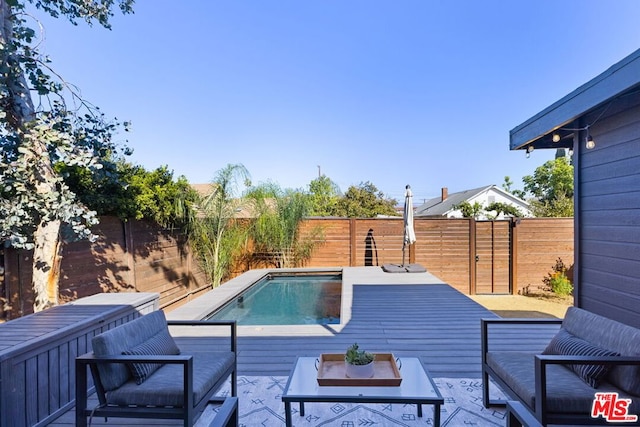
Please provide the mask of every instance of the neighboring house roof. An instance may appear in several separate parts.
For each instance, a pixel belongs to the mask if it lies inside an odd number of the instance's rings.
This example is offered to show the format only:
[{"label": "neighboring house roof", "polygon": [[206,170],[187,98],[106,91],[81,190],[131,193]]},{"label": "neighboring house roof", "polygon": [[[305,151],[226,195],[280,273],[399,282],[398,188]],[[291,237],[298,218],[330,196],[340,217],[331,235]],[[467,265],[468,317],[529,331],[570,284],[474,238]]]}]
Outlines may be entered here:
[{"label": "neighboring house roof", "polygon": [[438,197],[427,200],[424,204],[417,207],[414,216],[443,216],[454,210],[454,206],[458,205],[463,202],[471,199],[475,196],[490,188],[492,186],[487,186],[474,189],[466,190],[460,192],[449,194],[443,199],[442,197]]},{"label": "neighboring house roof", "polygon": [[528,203],[520,199],[508,192],[494,185],[490,185],[448,194],[447,189],[443,188],[441,197],[432,198],[426,201],[415,209],[414,217],[433,217],[448,216],[458,210],[454,207],[466,201],[472,203],[472,201],[485,193],[492,192],[500,194],[521,210],[526,210],[522,213],[528,213]]},{"label": "neighboring house roof", "polygon": [[[526,149],[530,146],[536,148],[572,148],[574,132],[584,130],[580,128],[586,125],[578,120],[589,113],[602,108],[606,111],[607,105],[611,100],[640,89],[640,48],[590,81],[586,83],[510,131],[510,150]],[[553,142],[553,134],[558,134],[560,138],[559,142]],[[603,112],[598,112],[594,120],[598,119]]]},{"label": "neighboring house roof", "polygon": [[214,184],[210,183],[202,184],[204,183],[196,184],[190,183],[191,188],[195,190],[200,196],[205,196],[211,193],[213,188]]},{"label": "neighboring house roof", "polygon": [[[255,218],[259,216],[256,208],[250,200],[244,199],[234,199],[229,204],[235,208],[234,218]],[[210,184],[190,184],[193,189],[202,197],[205,197],[211,194],[216,184],[208,183]],[[265,201],[267,208],[276,209],[276,199],[267,199]]]},{"label": "neighboring house roof", "polygon": [[[236,218],[252,218],[256,217],[255,209],[247,203],[242,203],[241,199],[235,199],[231,201],[231,206],[233,206],[235,211],[233,216]],[[216,185],[217,184],[210,183],[206,184],[189,184],[201,197],[206,197],[210,195],[213,191]]]}]

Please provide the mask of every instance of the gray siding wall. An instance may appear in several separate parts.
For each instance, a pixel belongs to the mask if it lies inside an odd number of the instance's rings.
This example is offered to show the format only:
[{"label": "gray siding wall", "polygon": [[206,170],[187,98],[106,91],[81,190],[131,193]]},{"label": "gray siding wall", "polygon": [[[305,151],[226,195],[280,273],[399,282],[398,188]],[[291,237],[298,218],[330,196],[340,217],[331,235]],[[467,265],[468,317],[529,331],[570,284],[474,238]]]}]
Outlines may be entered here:
[{"label": "gray siding wall", "polygon": [[0,325],[0,427],[45,426],[75,404],[75,358],[91,350],[91,339],[96,335],[158,308],[158,294],[146,293],[109,293],[96,295],[7,322]]},{"label": "gray siding wall", "polygon": [[579,287],[575,304],[585,309],[640,328],[640,236],[640,95],[636,94],[614,100],[603,116],[587,118],[583,126],[597,120],[589,130],[597,145],[592,151],[584,148],[584,131],[579,140],[579,148],[575,150],[579,155],[576,169],[579,192],[576,196],[577,207],[576,212],[581,212],[576,219],[576,263],[579,267],[577,278]]}]

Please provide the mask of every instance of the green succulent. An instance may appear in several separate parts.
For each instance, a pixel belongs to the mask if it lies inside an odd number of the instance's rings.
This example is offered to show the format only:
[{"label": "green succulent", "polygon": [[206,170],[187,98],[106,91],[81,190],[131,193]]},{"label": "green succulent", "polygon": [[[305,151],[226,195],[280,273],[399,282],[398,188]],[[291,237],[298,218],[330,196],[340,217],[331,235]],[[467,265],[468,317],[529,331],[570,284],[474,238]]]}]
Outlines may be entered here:
[{"label": "green succulent", "polygon": [[345,362],[349,364],[356,365],[366,365],[373,362],[375,356],[371,353],[367,352],[363,350],[359,350],[359,347],[357,343],[355,343],[350,347],[348,348],[345,357]]}]

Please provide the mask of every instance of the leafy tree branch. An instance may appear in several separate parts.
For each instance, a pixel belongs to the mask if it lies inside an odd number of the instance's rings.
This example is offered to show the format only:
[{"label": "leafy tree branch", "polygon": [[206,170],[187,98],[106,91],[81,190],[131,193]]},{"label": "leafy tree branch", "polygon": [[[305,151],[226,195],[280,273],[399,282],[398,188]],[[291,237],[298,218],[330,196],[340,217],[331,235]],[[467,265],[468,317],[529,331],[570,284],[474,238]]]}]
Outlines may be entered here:
[{"label": "leafy tree branch", "polygon": [[[79,201],[56,168],[58,164],[85,169],[91,173],[102,168],[105,153],[114,151],[113,135],[119,124],[106,120],[98,110],[83,102],[78,109],[68,110],[65,100],[65,89],[70,87],[49,66],[50,61],[40,51],[41,44],[36,41],[36,31],[27,24],[26,1],[14,0],[0,0],[0,176],[2,200],[0,204],[0,239],[5,245],[33,249],[33,264],[34,312],[57,303],[57,292],[62,245],[66,240],[91,237],[90,227],[97,223],[96,214]],[[73,23],[83,20],[91,26],[94,22],[110,29],[109,19],[116,4],[115,0],[28,0],[34,7],[55,17],[64,16]],[[121,0],[117,2],[123,13],[131,13],[133,0]],[[40,98],[37,107],[33,104],[32,97]],[[71,90],[71,98],[82,99]]]}]

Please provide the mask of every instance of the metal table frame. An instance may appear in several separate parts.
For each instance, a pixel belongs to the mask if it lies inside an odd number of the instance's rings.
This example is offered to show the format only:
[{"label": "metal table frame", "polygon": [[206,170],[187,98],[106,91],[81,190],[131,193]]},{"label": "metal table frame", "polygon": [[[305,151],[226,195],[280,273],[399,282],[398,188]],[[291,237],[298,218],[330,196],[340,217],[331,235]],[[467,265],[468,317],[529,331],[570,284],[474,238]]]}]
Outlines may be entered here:
[{"label": "metal table frame", "polygon": [[298,357],[285,388],[282,397],[285,407],[286,427],[293,427],[292,421],[291,402],[298,402],[300,406],[300,416],[304,416],[304,402],[311,402],[374,403],[389,403],[416,404],[418,417],[422,417],[422,405],[427,404],[434,405],[434,426],[440,427],[440,410],[445,401],[430,375],[424,368],[417,357],[404,357],[399,359],[401,366],[402,383],[398,386],[383,387],[377,386],[319,386],[317,380],[316,357]]}]

